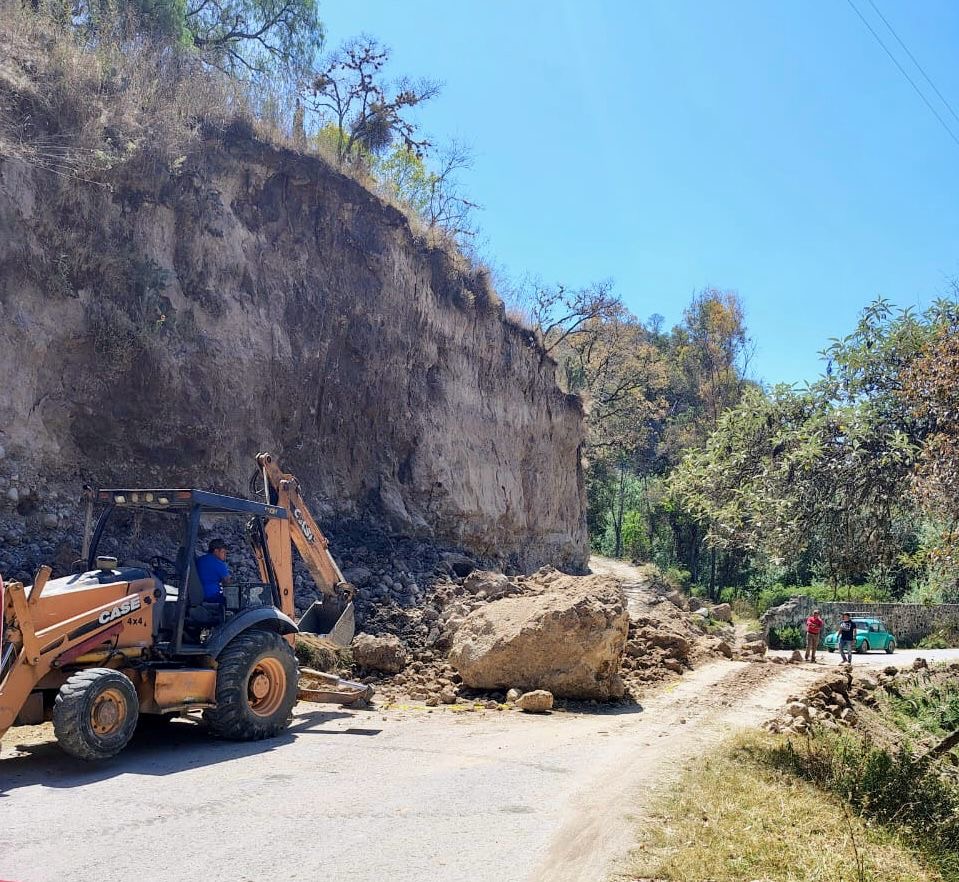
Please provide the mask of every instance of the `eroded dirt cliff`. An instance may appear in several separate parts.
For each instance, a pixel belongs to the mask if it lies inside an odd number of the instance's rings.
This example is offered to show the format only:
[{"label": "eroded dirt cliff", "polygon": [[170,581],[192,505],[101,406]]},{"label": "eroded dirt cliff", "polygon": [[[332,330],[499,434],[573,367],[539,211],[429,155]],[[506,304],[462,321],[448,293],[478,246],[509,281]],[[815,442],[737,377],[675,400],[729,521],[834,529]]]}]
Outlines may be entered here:
[{"label": "eroded dirt cliff", "polygon": [[[241,124],[205,133],[173,160],[150,153],[148,129],[133,151],[103,122],[104,152],[125,157],[85,179],[0,151],[0,506],[39,511],[46,488],[120,483],[191,484],[243,492],[257,450],[271,448],[308,489],[324,515],[375,515],[400,532],[443,537],[485,554],[501,554],[526,569],[546,562],[575,569],[585,564],[580,403],[557,389],[553,365],[529,332],[507,319],[484,274],[465,270],[453,258],[414,235],[404,215],[320,159],[267,145]],[[0,98],[34,143],[70,146],[73,122],[44,105],[43,87],[9,59],[0,70]],[[90,114],[76,113],[89,139]]]}]

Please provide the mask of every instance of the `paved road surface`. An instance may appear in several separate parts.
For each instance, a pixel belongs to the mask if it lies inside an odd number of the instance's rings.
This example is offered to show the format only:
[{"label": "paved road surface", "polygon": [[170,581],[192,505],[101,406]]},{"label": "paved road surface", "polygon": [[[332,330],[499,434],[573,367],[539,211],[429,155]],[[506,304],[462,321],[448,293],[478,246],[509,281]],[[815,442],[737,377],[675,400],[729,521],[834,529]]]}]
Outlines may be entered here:
[{"label": "paved road surface", "polygon": [[624,855],[634,840],[630,820],[657,783],[667,780],[732,728],[762,722],[811,674],[800,668],[721,662],[697,670],[645,705],[607,713],[532,716],[503,711],[455,713],[446,709],[394,712],[329,710],[302,704],[289,735],[260,744],[215,743],[189,722],[174,723],[167,742],[143,738],[110,763],[86,767],[61,754],[44,726],[30,731],[26,742],[0,750],[0,879],[32,882],[83,879],[111,882],[139,877],[154,882],[327,879],[331,882],[446,882],[602,880],[612,862]]},{"label": "paved road surface", "polygon": [[[959,648],[938,650],[908,650],[898,649],[891,655],[878,650],[863,654],[853,654],[853,667],[863,666],[873,668],[880,668],[890,665],[910,668],[916,658],[922,657],[930,664],[940,662],[959,661]],[[838,652],[829,653],[826,649],[818,650],[816,667],[823,668],[837,666],[842,663]],[[780,650],[768,652],[769,656],[791,657],[792,651]]]}]

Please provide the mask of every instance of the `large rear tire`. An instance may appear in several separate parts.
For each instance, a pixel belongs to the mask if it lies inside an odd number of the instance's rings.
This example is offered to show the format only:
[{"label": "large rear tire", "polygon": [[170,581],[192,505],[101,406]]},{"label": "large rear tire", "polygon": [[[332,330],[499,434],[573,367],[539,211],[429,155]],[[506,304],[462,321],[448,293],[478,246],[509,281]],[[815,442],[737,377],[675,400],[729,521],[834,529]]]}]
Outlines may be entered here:
[{"label": "large rear tire", "polygon": [[139,713],[139,701],[135,687],[128,677],[116,670],[103,668],[92,668],[75,673],[61,686],[55,701],[52,718],[55,735],[62,748],[72,756],[86,761],[101,760],[114,756],[126,746],[136,730]]},{"label": "large rear tire", "polygon": [[896,646],[895,640],[891,640],[886,643],[885,649],[886,654],[893,654],[895,650]]},{"label": "large rear tire", "polygon": [[296,700],[298,683],[298,666],[291,647],[275,632],[253,629],[237,635],[219,655],[215,696],[217,705],[203,714],[214,736],[232,740],[256,740],[275,736],[287,727]]},{"label": "large rear tire", "polygon": [[868,640],[862,640],[857,646],[856,650],[858,654],[866,654],[869,650],[869,645]]}]

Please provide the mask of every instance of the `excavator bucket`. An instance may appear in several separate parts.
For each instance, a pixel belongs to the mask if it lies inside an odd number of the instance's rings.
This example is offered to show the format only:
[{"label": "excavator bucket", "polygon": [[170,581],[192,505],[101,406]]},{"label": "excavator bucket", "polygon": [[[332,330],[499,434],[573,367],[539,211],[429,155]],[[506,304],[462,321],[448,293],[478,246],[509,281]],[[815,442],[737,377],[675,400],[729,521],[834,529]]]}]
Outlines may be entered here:
[{"label": "excavator bucket", "polygon": [[300,632],[317,635],[328,640],[337,646],[344,648],[350,646],[355,632],[355,614],[353,602],[349,602],[344,606],[328,600],[326,603],[314,602],[297,623]]}]

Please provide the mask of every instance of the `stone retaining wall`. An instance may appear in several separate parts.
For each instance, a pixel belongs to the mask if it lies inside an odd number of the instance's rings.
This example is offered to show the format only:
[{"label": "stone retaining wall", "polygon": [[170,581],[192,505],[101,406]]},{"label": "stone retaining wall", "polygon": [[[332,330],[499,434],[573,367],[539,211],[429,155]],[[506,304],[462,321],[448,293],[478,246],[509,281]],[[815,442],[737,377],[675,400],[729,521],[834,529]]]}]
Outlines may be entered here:
[{"label": "stone retaining wall", "polygon": [[817,601],[807,596],[799,596],[767,611],[761,618],[765,637],[771,629],[789,625],[802,626],[814,608],[818,608],[826,623],[827,633],[832,631],[844,612],[860,613],[867,617],[881,618],[900,643],[915,643],[939,628],[950,623],[959,623],[959,604],[930,605],[897,603],[829,602]]}]

